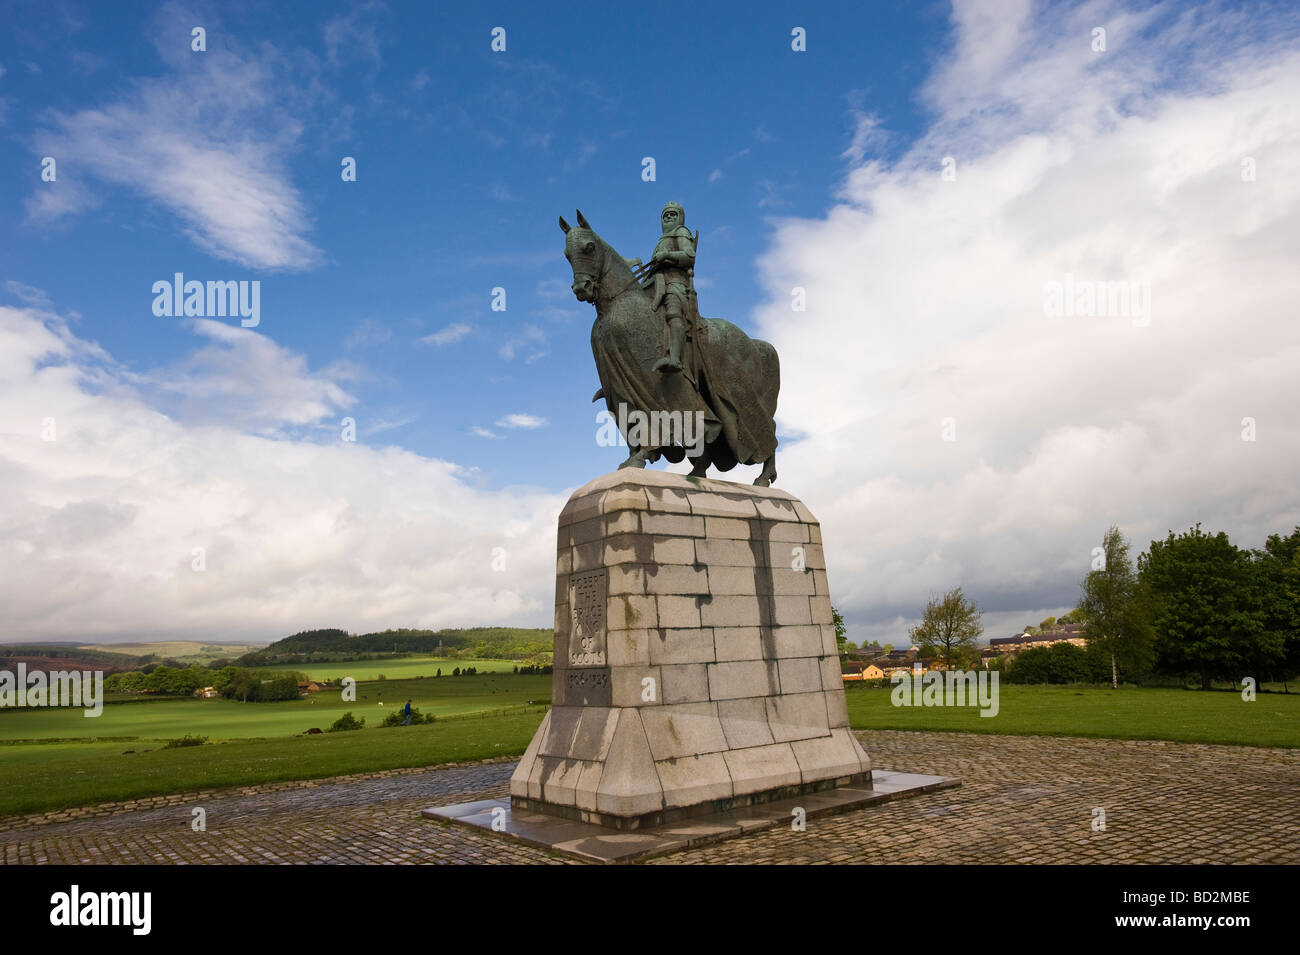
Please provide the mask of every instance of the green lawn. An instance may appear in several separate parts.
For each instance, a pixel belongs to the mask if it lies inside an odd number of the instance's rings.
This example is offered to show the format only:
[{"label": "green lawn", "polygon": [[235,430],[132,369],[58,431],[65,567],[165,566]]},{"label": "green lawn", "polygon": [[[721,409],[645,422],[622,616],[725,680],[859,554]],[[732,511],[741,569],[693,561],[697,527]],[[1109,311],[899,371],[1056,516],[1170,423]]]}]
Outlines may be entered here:
[{"label": "green lawn", "polygon": [[[213,740],[298,735],[315,726],[325,731],[346,710],[366,719],[368,726],[377,726],[387,714],[411,697],[414,707],[438,717],[523,705],[530,700],[550,700],[552,676],[495,673],[470,676],[381,681],[357,684],[356,702],[344,702],[339,689],[314,694],[305,699],[268,703],[243,703],[223,699],[169,698],[143,698],[130,702],[106,703],[100,717],[88,718],[80,708],[62,708],[0,711],[0,741],[107,737],[164,740],[190,735],[205,736]],[[0,752],[0,766],[4,766],[4,754]]]},{"label": "green lawn", "polygon": [[278,670],[292,670],[306,673],[310,679],[334,681],[349,676],[359,682],[375,680],[382,674],[390,680],[412,678],[418,676],[433,677],[438,669],[448,678],[454,668],[475,667],[480,674],[488,672],[511,673],[519,663],[514,660],[467,660],[421,655],[422,656],[399,657],[388,660],[272,665],[253,669]]},{"label": "green lawn", "polygon": [[485,718],[455,718],[430,725],[374,729],[295,738],[249,740],[123,755],[132,744],[104,743],[0,745],[0,816],[125,800],[141,796],[226,786],[251,785],[283,780],[314,778],[522,754],[544,715],[545,706],[534,706],[525,711]]},{"label": "green lawn", "polygon": [[1091,687],[999,685],[999,710],[995,717],[981,717],[976,707],[893,707],[891,700],[892,687],[878,688],[848,684],[846,690],[851,725],[856,729],[927,730],[973,732],[1009,735],[1035,735],[1168,740],[1184,742],[1289,747],[1300,747],[1300,694],[1259,694],[1254,702],[1243,702],[1240,693],[1127,687],[1116,690]]}]

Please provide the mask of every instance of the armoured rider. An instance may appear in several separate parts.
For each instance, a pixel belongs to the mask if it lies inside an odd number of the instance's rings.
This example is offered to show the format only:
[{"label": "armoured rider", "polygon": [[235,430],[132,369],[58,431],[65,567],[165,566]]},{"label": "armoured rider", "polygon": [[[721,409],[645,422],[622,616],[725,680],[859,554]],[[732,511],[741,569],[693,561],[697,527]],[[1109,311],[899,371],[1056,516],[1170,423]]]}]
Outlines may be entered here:
[{"label": "armoured rider", "polygon": [[666,321],[668,329],[668,353],[655,363],[653,370],[662,373],[678,373],[682,371],[682,357],[693,323],[691,304],[692,278],[696,252],[696,241],[684,224],[684,209],[678,202],[668,202],[661,212],[662,233],[656,245],[651,261],[653,274],[644,279],[643,288],[654,288],[652,306]]}]

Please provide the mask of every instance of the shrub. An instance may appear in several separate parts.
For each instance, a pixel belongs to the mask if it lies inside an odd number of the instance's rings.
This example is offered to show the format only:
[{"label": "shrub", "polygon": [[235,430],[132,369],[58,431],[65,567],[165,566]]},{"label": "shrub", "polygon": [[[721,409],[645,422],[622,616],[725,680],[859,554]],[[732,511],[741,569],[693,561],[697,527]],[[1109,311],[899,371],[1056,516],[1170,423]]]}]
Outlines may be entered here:
[{"label": "shrub", "polygon": [[329,732],[339,731],[358,730],[363,728],[365,723],[365,718],[363,717],[359,720],[355,718],[352,711],[346,712],[333,723],[330,728]]},{"label": "shrub", "polygon": [[208,741],[208,737],[203,737],[186,735],[180,738],[171,739],[166,742],[162,748],[166,749],[196,746],[202,745]]},{"label": "shrub", "polygon": [[[405,718],[404,713],[400,710],[395,710],[386,716],[381,726],[385,727],[398,726],[403,725]],[[412,707],[411,716],[411,725],[417,725],[435,722],[435,717],[431,714],[426,715],[421,713],[418,708]]]}]

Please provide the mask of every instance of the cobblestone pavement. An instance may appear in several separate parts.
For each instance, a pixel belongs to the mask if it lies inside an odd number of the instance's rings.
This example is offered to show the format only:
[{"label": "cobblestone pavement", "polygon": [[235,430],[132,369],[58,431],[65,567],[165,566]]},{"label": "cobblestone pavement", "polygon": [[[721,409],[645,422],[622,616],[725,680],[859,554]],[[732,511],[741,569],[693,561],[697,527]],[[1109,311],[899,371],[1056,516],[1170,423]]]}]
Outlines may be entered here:
[{"label": "cobblestone pavement", "polygon": [[[858,733],[877,768],[959,777],[963,786],[844,814],[810,818],[805,833],[783,827],[653,860],[657,864],[706,863],[1300,863],[1300,751],[1170,743],[889,731]],[[45,822],[26,821],[0,834],[3,863],[557,863],[569,860],[506,839],[422,819],[417,811],[428,806],[505,796],[512,760],[242,793],[207,795],[174,804]],[[190,830],[194,806],[206,809],[207,832]],[[1094,809],[1105,810],[1105,831],[1093,831]]]}]

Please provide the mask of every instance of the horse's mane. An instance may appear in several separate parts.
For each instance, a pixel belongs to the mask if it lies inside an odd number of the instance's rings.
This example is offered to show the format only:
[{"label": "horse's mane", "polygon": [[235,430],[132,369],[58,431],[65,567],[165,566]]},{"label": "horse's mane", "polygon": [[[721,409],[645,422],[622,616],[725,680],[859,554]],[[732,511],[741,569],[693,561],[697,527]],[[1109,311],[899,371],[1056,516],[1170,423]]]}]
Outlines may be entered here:
[{"label": "horse's mane", "polygon": [[590,230],[596,241],[603,247],[607,271],[611,272],[620,285],[632,281],[633,274],[624,257],[611,245],[593,230]]}]

